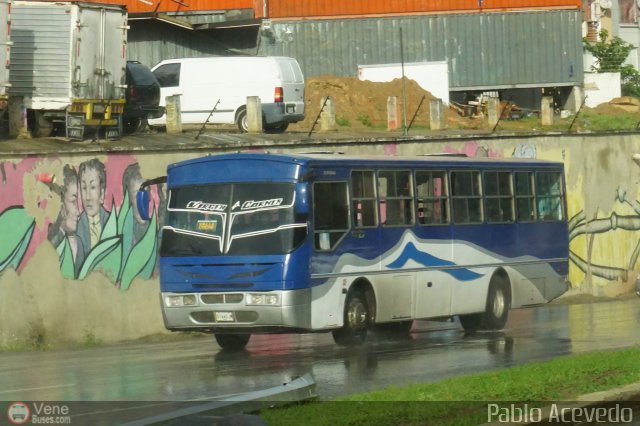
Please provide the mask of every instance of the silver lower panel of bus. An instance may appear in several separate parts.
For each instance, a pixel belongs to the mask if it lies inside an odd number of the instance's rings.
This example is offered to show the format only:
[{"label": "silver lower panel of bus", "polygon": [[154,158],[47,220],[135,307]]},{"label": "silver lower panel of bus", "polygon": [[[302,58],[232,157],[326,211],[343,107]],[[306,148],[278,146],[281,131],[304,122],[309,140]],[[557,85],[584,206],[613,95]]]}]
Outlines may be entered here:
[{"label": "silver lower panel of bus", "polygon": [[[210,293],[161,293],[161,303],[165,327],[170,330],[230,331],[234,329],[241,329],[245,331],[269,331],[303,329],[311,329],[311,289],[290,291],[252,292]],[[270,305],[250,304],[249,300],[251,295],[268,299],[278,298],[278,303]],[[178,300],[195,301],[195,305],[183,306],[168,306],[167,300]]]}]

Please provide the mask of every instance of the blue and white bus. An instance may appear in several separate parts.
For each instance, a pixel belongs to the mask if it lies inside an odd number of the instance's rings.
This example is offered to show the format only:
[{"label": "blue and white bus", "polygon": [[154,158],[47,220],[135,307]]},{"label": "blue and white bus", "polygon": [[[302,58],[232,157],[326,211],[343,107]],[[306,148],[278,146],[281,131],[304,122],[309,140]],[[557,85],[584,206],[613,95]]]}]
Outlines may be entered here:
[{"label": "blue and white bus", "polygon": [[[238,349],[246,346],[252,333],[268,333],[331,331],[338,345],[360,345],[372,327],[408,333],[414,319],[443,320],[458,316],[465,330],[503,329],[511,308],[545,303],[567,291],[568,234],[563,164],[529,159],[500,159],[445,156],[391,157],[361,157],[332,154],[303,154],[235,153],[209,156],[169,165],[166,179],[169,197],[160,250],[160,281],[162,313],[167,330],[212,332],[221,348]],[[141,213],[148,215],[149,196],[144,184],[137,196]]]}]

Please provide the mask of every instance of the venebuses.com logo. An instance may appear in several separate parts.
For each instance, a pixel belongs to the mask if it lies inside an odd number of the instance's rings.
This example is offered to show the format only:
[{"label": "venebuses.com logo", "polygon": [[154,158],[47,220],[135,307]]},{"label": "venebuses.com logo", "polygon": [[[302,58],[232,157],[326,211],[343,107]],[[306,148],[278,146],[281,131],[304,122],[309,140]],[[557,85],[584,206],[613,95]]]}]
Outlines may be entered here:
[{"label": "venebuses.com logo", "polygon": [[15,425],[32,424],[71,424],[70,408],[67,404],[63,404],[56,402],[30,402],[29,404],[24,402],[12,402],[7,409],[7,416],[10,423]]},{"label": "venebuses.com logo", "polygon": [[15,402],[8,406],[7,414],[9,421],[13,424],[20,425],[25,424],[29,421],[31,414],[30,408],[26,403],[20,402]]}]

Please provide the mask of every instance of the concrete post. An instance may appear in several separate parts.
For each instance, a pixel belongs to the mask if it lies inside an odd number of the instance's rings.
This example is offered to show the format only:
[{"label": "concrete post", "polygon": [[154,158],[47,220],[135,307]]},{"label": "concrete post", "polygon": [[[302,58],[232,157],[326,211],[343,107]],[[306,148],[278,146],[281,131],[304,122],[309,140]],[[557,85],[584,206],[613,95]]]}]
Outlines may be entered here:
[{"label": "concrete post", "polygon": [[446,129],[446,117],[444,105],[441,99],[435,99],[430,101],[430,126],[431,130],[442,130]]},{"label": "concrete post", "polygon": [[565,110],[567,110],[574,114],[578,111],[582,104],[585,96],[584,89],[578,86],[574,86],[563,108]]},{"label": "concrete post", "polygon": [[249,133],[262,133],[263,129],[263,125],[261,103],[260,97],[256,96],[248,96],[246,100],[247,108],[247,125]]},{"label": "concrete post", "polygon": [[553,124],[554,115],[553,102],[553,97],[549,96],[543,96],[541,102],[541,124],[544,126],[549,126]]},{"label": "concrete post", "polygon": [[31,134],[28,130],[27,117],[27,109],[23,97],[19,96],[10,96],[8,102],[8,113],[9,121],[8,125],[10,138],[18,138],[22,139],[31,138]]},{"label": "concrete post", "polygon": [[487,120],[489,126],[494,127],[498,123],[500,116],[501,111],[500,110],[500,99],[492,97],[487,100]]},{"label": "concrete post", "polygon": [[166,96],[166,130],[167,134],[177,134],[182,133],[181,108],[180,95]]},{"label": "concrete post", "polygon": [[[321,108],[324,103],[324,108],[321,114],[320,119],[320,131],[331,131],[335,130],[336,126],[336,117],[335,106],[331,97],[323,97],[321,101]],[[326,98],[326,103],[324,102]]]},{"label": "concrete post", "polygon": [[400,113],[399,109],[398,96],[389,96],[387,102],[387,128],[390,132],[392,130],[396,130],[400,127],[399,122]]}]

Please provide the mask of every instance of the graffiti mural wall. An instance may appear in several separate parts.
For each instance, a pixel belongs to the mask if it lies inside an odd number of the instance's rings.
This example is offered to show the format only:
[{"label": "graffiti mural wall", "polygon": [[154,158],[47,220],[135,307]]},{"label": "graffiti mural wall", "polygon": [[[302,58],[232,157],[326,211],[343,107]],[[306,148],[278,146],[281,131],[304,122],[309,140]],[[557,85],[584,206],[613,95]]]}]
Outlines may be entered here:
[{"label": "graffiti mural wall", "polygon": [[638,263],[640,255],[640,203],[638,171],[640,167],[640,158],[633,159],[632,153],[640,151],[640,145],[622,137],[614,140],[604,138],[596,143],[590,140],[588,147],[579,142],[569,144],[556,141],[552,143],[530,142],[510,144],[467,142],[461,144],[444,146],[443,152],[467,155],[471,157],[502,157],[535,158],[565,163],[569,223],[570,253],[570,280],[572,287],[586,293],[611,297],[631,291],[640,267]]},{"label": "graffiti mural wall", "polygon": [[137,210],[135,193],[144,180],[164,174],[169,157],[155,156],[111,154],[107,155],[74,157],[45,156],[20,159],[0,159],[0,350],[4,347],[23,347],[22,341],[43,341],[53,345],[64,342],[77,343],[87,339],[114,342],[166,332],[158,308],[157,248],[160,240],[159,224],[162,219],[166,199],[164,187],[151,187],[151,221],[142,221]]},{"label": "graffiti mural wall", "polygon": [[110,278],[117,288],[127,290],[136,276],[145,279],[151,278],[157,259],[156,250],[159,238],[157,213],[164,202],[164,191],[156,189],[151,221],[142,221],[137,210],[135,193],[144,180],[138,163],[133,158],[113,156],[105,163],[97,158],[85,160],[76,165],[48,160],[26,160],[16,163],[6,162],[0,163],[2,185],[12,190],[4,191],[0,201],[0,233],[7,236],[0,241],[0,271],[10,266],[19,271],[28,262],[36,246],[47,240],[55,249],[59,257],[60,270],[64,278],[83,280],[93,271],[100,271]]}]

